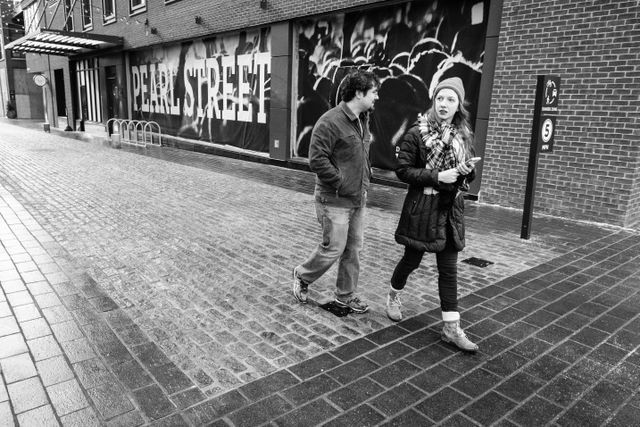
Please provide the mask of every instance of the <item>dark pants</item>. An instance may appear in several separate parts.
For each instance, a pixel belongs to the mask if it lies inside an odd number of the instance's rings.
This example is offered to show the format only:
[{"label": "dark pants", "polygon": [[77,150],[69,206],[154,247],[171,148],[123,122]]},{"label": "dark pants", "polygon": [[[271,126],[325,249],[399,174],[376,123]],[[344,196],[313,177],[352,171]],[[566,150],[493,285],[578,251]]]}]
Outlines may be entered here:
[{"label": "dark pants", "polygon": [[[437,263],[438,273],[438,286],[442,312],[443,311],[449,312],[458,310],[457,297],[457,266],[458,252],[450,243],[450,239],[448,239],[447,244],[444,250],[435,254]],[[392,287],[397,290],[402,290],[406,283],[408,277],[420,264],[425,252],[405,246],[405,251],[403,256],[395,268],[391,281]]]}]

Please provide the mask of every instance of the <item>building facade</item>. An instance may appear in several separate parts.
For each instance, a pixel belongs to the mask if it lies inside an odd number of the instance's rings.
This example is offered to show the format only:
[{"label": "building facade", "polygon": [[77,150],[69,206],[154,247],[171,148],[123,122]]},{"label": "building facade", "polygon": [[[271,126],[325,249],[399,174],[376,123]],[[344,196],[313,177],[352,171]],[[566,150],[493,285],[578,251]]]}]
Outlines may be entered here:
[{"label": "building facade", "polygon": [[20,8],[20,2],[16,0],[0,0],[0,116],[31,119],[39,119],[44,117],[42,92],[39,87],[34,86],[27,68],[25,54],[21,52],[4,51],[4,45],[18,39],[24,35],[24,28],[23,15],[14,11]]},{"label": "building facade", "polygon": [[476,138],[476,153],[483,158],[470,193],[483,202],[522,209],[525,195],[537,75],[557,75],[561,80],[552,151],[539,154],[535,191],[535,211],[640,229],[639,55],[639,12],[636,1],[599,1],[452,0],[376,1],[245,0],[227,1],[189,0],[23,0],[13,11],[12,19],[24,20],[25,36],[8,44],[12,54],[24,53],[27,73],[48,77],[40,98],[48,121],[81,130],[85,123],[106,123],[111,117],[157,123],[169,144],[205,152],[226,149],[284,164],[297,165],[305,163],[312,126],[321,114],[336,103],[341,80],[352,68],[369,68],[381,78],[380,98],[372,118],[372,163],[379,179],[391,179],[395,165],[395,147],[405,130],[430,106],[433,87],[443,78],[459,75],[464,81]]}]

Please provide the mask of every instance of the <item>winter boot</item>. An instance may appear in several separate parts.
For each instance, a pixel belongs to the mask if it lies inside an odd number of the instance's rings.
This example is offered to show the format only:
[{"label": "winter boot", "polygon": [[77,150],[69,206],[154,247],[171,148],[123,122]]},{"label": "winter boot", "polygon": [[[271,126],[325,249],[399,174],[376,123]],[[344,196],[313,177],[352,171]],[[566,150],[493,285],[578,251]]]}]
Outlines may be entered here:
[{"label": "winter boot", "polygon": [[396,322],[402,320],[401,306],[401,302],[399,298],[401,290],[397,290],[392,287],[391,286],[387,297],[386,312],[387,316],[392,320]]},{"label": "winter boot", "polygon": [[443,312],[444,325],[441,336],[442,340],[445,342],[453,344],[461,350],[469,352],[475,352],[478,350],[478,346],[467,338],[466,334],[460,327],[459,321],[460,317],[458,312]]}]

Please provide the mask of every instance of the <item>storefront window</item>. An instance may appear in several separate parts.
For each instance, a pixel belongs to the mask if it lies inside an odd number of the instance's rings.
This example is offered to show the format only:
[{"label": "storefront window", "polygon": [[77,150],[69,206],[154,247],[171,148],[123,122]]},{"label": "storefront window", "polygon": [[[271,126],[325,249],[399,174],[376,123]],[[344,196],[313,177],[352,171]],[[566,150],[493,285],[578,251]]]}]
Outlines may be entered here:
[{"label": "storefront window", "polygon": [[92,28],[92,19],[91,4],[91,0],[82,0],[82,18],[83,28],[84,30],[88,30]]},{"label": "storefront window", "polygon": [[140,12],[146,10],[146,0],[130,0],[130,13],[132,14]]},{"label": "storefront window", "polygon": [[78,90],[77,95],[81,113],[81,117],[85,120],[98,123],[102,122],[102,108],[100,87],[99,78],[99,63],[96,57],[91,59],[80,60],[76,62],[76,75]]},{"label": "storefront window", "polygon": [[116,20],[115,5],[115,0],[104,0],[102,1],[103,9],[103,21],[105,24],[113,22]]}]

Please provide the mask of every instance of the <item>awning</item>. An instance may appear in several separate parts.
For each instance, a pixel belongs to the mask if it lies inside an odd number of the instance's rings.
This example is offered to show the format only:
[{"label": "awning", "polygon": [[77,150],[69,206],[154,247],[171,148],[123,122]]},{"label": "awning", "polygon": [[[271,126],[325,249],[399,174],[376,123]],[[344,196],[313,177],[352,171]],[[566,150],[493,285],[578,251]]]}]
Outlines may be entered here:
[{"label": "awning", "polygon": [[71,56],[124,45],[122,37],[76,32],[71,32],[59,30],[42,28],[28,34],[21,38],[5,45],[5,49],[21,52],[65,56]]}]

